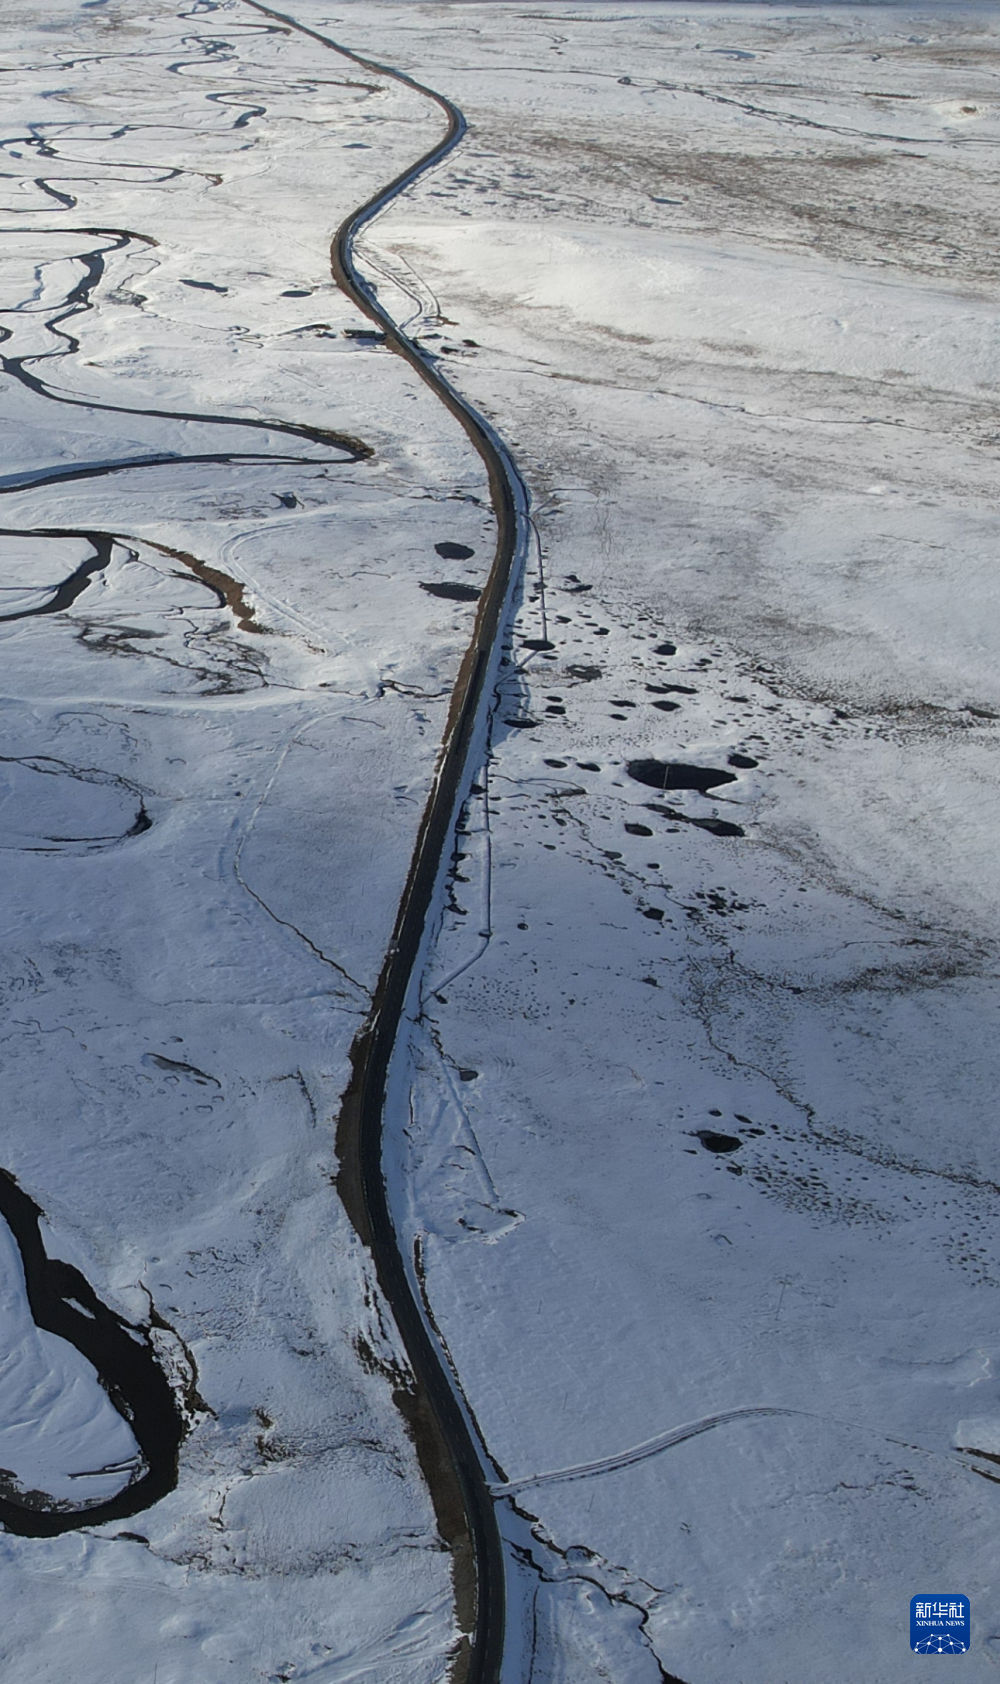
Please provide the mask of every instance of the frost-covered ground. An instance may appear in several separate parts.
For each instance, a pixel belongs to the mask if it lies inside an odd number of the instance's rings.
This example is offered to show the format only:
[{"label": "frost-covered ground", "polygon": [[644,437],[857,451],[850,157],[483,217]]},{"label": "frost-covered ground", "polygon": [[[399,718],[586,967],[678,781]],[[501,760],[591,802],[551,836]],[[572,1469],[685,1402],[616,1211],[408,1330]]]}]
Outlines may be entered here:
[{"label": "frost-covered ground", "polygon": [[409,1134],[398,1160],[397,1193],[428,1299],[489,1448],[535,1529],[525,1617],[537,1681],[680,1677],[692,1684],[814,1684],[909,1677],[907,1602],[923,1585],[966,1589],[973,1602],[973,1653],[958,1665],[982,1681],[1000,1664],[996,1466],[1000,1448],[996,1139],[992,1062],[997,950],[996,280],[1000,43],[995,7],[422,6],[341,7],[339,27],[457,99],[473,131],[461,151],[371,232],[386,301],[419,297],[453,379],[505,429],[532,486],[542,563],[521,615],[492,758],[466,816],[446,920],[414,1034]]},{"label": "frost-covered ground", "polygon": [[[472,123],[460,151],[365,236],[363,259],[384,300],[506,434],[529,478],[540,545],[486,768],[476,782],[393,1116],[392,1186],[415,1269],[493,1458],[508,1528],[521,1550],[510,1680],[794,1684],[909,1677],[906,1605],[916,1591],[970,1594],[974,1652],[957,1665],[985,1684],[997,1671],[997,1181],[987,1057],[995,991],[995,507],[997,24],[995,8],[288,2],[282,9],[452,96]],[[3,17],[1,613],[3,617],[4,1167],[41,1208],[48,1255],[75,1264],[103,1302],[153,1337],[193,1415],[176,1490],[145,1513],[49,1540],[1,1535],[3,1677],[113,1684],[443,1679],[453,1620],[448,1565],[390,1389],[396,1353],[329,1176],[346,1059],[387,941],[473,605],[419,586],[480,585],[494,545],[484,475],[456,425],[329,283],[331,230],[442,131],[429,103],[230,0],[29,0]],[[135,1438],[71,1346],[34,1328],[14,1247],[4,1251],[3,1492],[104,1497],[137,1476]]]},{"label": "frost-covered ground", "polygon": [[[329,279],[329,236],[344,215],[439,135],[439,112],[241,6],[42,0],[4,12],[2,41],[0,610],[3,669],[0,831],[6,905],[2,954],[3,1167],[42,1210],[47,1255],[74,1265],[106,1306],[152,1336],[192,1417],[176,1489],[148,1512],[55,1538],[0,1537],[2,1677],[98,1684],[205,1684],[284,1677],[418,1680],[439,1678],[454,1625],[448,1560],[390,1387],[394,1349],[380,1324],[370,1271],[332,1189],[333,1129],[350,1046],[381,963],[472,608],[419,587],[483,573],[494,543],[483,473],[457,426],[405,366],[379,346]],[[72,1344],[34,1326],[17,1249],[4,1243],[0,1450],[4,1497],[28,1509],[108,1498],[142,1472],[132,1431]],[[435,551],[451,542],[476,553],[458,564]]]}]

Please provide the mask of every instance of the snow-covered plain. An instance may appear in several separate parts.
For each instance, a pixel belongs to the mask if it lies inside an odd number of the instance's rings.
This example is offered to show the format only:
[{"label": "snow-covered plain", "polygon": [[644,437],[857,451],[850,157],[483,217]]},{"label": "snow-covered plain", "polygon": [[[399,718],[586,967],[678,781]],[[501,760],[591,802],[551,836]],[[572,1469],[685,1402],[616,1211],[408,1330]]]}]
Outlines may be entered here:
[{"label": "snow-covered plain", "polygon": [[[455,1629],[449,1563],[392,1391],[400,1359],[379,1311],[371,1269],[334,1195],[333,1131],[351,1043],[382,960],[473,608],[419,587],[483,577],[494,543],[484,472],[457,425],[331,284],[328,241],[344,215],[436,139],[442,119],[425,101],[238,6],[42,0],[4,12],[0,57],[4,98],[0,323],[3,335],[0,627],[4,660],[0,832],[6,902],[3,951],[4,1168],[41,1209],[47,1254],[77,1267],[102,1302],[153,1341],[190,1418],[176,1489],[147,1512],[52,1538],[0,1536],[2,1678],[137,1684],[207,1684],[284,1677],[438,1679]],[[142,1474],[132,1433],[91,1367],[64,1339],[33,1327],[17,1250],[3,1249],[2,1490],[15,1506],[86,1509]],[[434,549],[450,542],[471,552],[458,564]]]},{"label": "snow-covered plain", "polygon": [[[908,1678],[907,1603],[915,1591],[966,1591],[974,1606],[969,1678],[997,1676],[997,1152],[986,1053],[995,1010],[995,509],[997,22],[994,8],[290,2],[281,10],[448,93],[471,119],[463,147],[365,235],[360,254],[381,298],[509,438],[529,481],[539,542],[486,766],[469,800],[423,1004],[395,1070],[387,1164],[415,1271],[497,1468],[498,1503],[515,1546],[509,1680],[813,1684]],[[2,532],[5,1147],[0,1162],[43,1209],[46,1246],[155,1343],[192,1415],[176,1490],[144,1514],[50,1539],[0,1536],[3,1677],[141,1684],[444,1679],[454,1622],[447,1562],[390,1389],[400,1357],[329,1177],[347,1051],[383,956],[473,607],[419,585],[481,584],[494,544],[484,474],[455,423],[329,283],[331,230],[441,132],[429,103],[232,0],[29,0],[3,19]],[[6,1488],[64,1503],[81,1482],[133,1478],[136,1444],[87,1365],[29,1319],[14,1249],[4,1261]]]},{"label": "snow-covered plain", "polygon": [[1000,1431],[994,1081],[997,933],[996,313],[1000,39],[995,7],[413,6],[341,7],[341,28],[458,100],[472,125],[464,148],[370,233],[387,302],[390,277],[451,319],[451,377],[505,429],[531,486],[542,560],[521,614],[489,765],[468,808],[447,913],[398,1091],[397,1204],[429,1303],[487,1443],[534,1533],[523,1614],[536,1680],[684,1678],[690,1684],[814,1684],[909,1677],[908,1601],[924,1583],[967,1589],[973,1603],[973,1652],[960,1663],[978,1682],[1000,1665],[996,1468]]}]

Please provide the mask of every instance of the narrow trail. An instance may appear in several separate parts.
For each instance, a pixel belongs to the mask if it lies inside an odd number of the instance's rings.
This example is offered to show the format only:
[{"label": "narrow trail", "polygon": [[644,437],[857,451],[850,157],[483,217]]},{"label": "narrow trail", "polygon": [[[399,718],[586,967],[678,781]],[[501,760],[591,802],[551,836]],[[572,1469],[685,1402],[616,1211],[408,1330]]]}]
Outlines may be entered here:
[{"label": "narrow trail", "polygon": [[457,1613],[464,1640],[452,1666],[452,1684],[500,1684],[507,1610],[505,1560],[491,1489],[492,1464],[420,1303],[413,1293],[390,1209],[382,1165],[384,1115],[389,1071],[410,992],[416,981],[427,918],[449,857],[455,821],[470,778],[475,749],[485,746],[502,632],[528,544],[527,493],[512,458],[495,432],[448,381],[436,364],[389,315],[353,261],[356,237],[382,210],[459,145],[467,127],[462,113],[450,100],[399,71],[362,56],[258,0],[245,0],[246,5],[376,74],[390,78],[435,103],[447,120],[444,137],[345,220],[331,243],[331,272],[347,296],[385,333],[387,344],[415,370],[460,424],[486,467],[497,525],[496,553],[479,605],[472,639],[458,674],[434,776],[390,942],[369,1015],[351,1050],[352,1074],[338,1124],[339,1192],[356,1232],[372,1253],[380,1286],[391,1309],[411,1363],[416,1391],[395,1398],[410,1425],[444,1538],[452,1548]]}]

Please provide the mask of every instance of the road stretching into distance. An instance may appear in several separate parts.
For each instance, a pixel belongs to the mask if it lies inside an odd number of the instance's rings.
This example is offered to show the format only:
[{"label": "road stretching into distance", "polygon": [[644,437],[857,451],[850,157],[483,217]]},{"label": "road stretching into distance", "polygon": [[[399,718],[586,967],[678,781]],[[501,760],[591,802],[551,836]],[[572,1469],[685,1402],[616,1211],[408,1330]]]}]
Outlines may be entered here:
[{"label": "road stretching into distance", "polygon": [[248,6],[376,74],[390,78],[437,104],[448,122],[443,138],[346,219],[331,242],[332,275],[350,300],[384,332],[387,345],[408,362],[459,422],[486,467],[497,530],[494,560],[479,602],[473,634],[454,687],[445,731],[390,943],[368,1016],[351,1049],[352,1074],[337,1127],[338,1191],[358,1236],[371,1251],[380,1287],[392,1311],[412,1368],[416,1391],[397,1389],[395,1399],[411,1429],[442,1534],[452,1550],[456,1611],[463,1639],[452,1668],[452,1684],[500,1684],[506,1621],[505,1558],[491,1489],[498,1476],[411,1285],[389,1206],[382,1165],[385,1103],[390,1066],[423,943],[428,914],[450,854],[449,843],[477,758],[485,749],[503,631],[526,552],[528,496],[516,466],[499,437],[440,372],[435,362],[393,321],[353,262],[356,235],[382,210],[459,145],[467,127],[463,114],[450,100],[399,71],[351,51],[329,37],[256,0],[244,0]]},{"label": "road stretching into distance", "polygon": [[[416,1278],[410,1274],[391,1212],[382,1160],[396,1052],[406,1052],[404,1021],[419,1011],[419,984],[432,931],[430,916],[449,865],[457,822],[474,774],[486,756],[507,623],[523,573],[530,531],[528,491],[503,440],[440,370],[438,359],[394,321],[354,262],[353,247],[360,230],[460,144],[467,122],[455,103],[401,71],[366,57],[259,0],[243,0],[281,33],[296,33],[435,104],[446,121],[441,139],[345,219],[330,244],[331,275],[349,300],[376,325],[387,346],[409,364],[463,429],[486,471],[496,526],[495,554],[478,603],[472,636],[456,676],[444,732],[390,941],[366,1019],[350,1050],[351,1073],[337,1123],[338,1193],[360,1241],[369,1250],[382,1294],[396,1322],[412,1373],[382,1363],[396,1404],[410,1431],[442,1536],[450,1551],[459,1641],[450,1652],[449,1684],[498,1684],[517,1665],[508,1632],[507,1555],[498,1523],[498,1504],[527,1522],[512,1500],[517,1491],[538,1479],[508,1483],[483,1441]],[[0,1486],[0,1527],[25,1536],[45,1537],[131,1515],[157,1501],[176,1485],[179,1447],[194,1417],[206,1408],[195,1387],[193,1358],[181,1390],[162,1371],[151,1333],[169,1328],[150,1305],[148,1327],[134,1327],[102,1304],[78,1270],[45,1253],[39,1222],[42,1210],[10,1174],[0,1168],[0,1209],[21,1254],[30,1311],[37,1326],[70,1342],[97,1370],[101,1383],[135,1435],[140,1471],[111,1499],[51,1504]],[[134,408],[74,395],[48,383],[36,372],[37,352],[17,353],[0,349],[0,371],[39,397],[74,407],[265,432],[358,462],[372,454],[363,441],[319,427],[271,419]],[[283,454],[262,450],[213,450],[185,456],[163,450],[57,468],[40,468],[0,478],[0,495],[181,462],[235,464],[321,461],[286,442]],[[78,541],[86,552],[46,599],[1,615],[2,622],[62,613],[101,575],[117,548],[135,559],[127,540],[117,533],[77,528],[31,528],[33,537]],[[85,271],[45,324],[64,344],[54,355],[74,356],[81,344],[65,324],[87,310],[105,274],[105,253],[149,239],[128,229],[86,228],[97,243],[81,256]],[[153,548],[184,564],[248,632],[261,631],[239,581],[187,553],[146,539]],[[70,212],[78,201],[38,178],[37,185]],[[141,796],[129,837],[150,827]],[[575,1477],[596,1469],[589,1464],[540,1478]],[[652,1452],[644,1445],[607,1465]],[[659,1667],[663,1684],[682,1683]],[[28,768],[43,774],[51,769],[28,760]],[[0,537],[25,531],[0,526]],[[0,328],[0,348],[13,336]]]}]

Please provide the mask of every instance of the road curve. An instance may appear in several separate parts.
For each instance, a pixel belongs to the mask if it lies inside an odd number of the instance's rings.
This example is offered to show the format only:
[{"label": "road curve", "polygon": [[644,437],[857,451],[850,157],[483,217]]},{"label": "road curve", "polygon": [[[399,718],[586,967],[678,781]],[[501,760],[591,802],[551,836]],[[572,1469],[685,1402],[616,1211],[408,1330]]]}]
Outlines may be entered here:
[{"label": "road curve", "polygon": [[336,232],[331,249],[332,275],[351,300],[384,331],[387,344],[409,363],[460,423],[486,467],[497,525],[495,558],[479,603],[473,635],[454,686],[447,723],[392,936],[367,1020],[351,1048],[352,1075],[338,1123],[339,1193],[356,1230],[373,1255],[379,1283],[393,1313],[416,1379],[415,1396],[396,1395],[410,1422],[443,1535],[452,1546],[459,1625],[467,1635],[452,1667],[453,1684],[499,1684],[504,1650],[506,1594],[504,1554],[490,1484],[490,1462],[410,1283],[389,1207],[382,1167],[383,1117],[389,1068],[436,886],[448,857],[455,820],[471,774],[473,745],[484,746],[502,631],[527,545],[527,493],[511,457],[488,423],[464,400],[430,358],[393,322],[353,263],[352,246],[361,228],[459,143],[467,127],[461,111],[450,100],[403,73],[347,49],[329,37],[256,0],[244,0],[253,9],[379,75],[389,77],[433,101],[448,120],[443,139],[351,214]]}]

